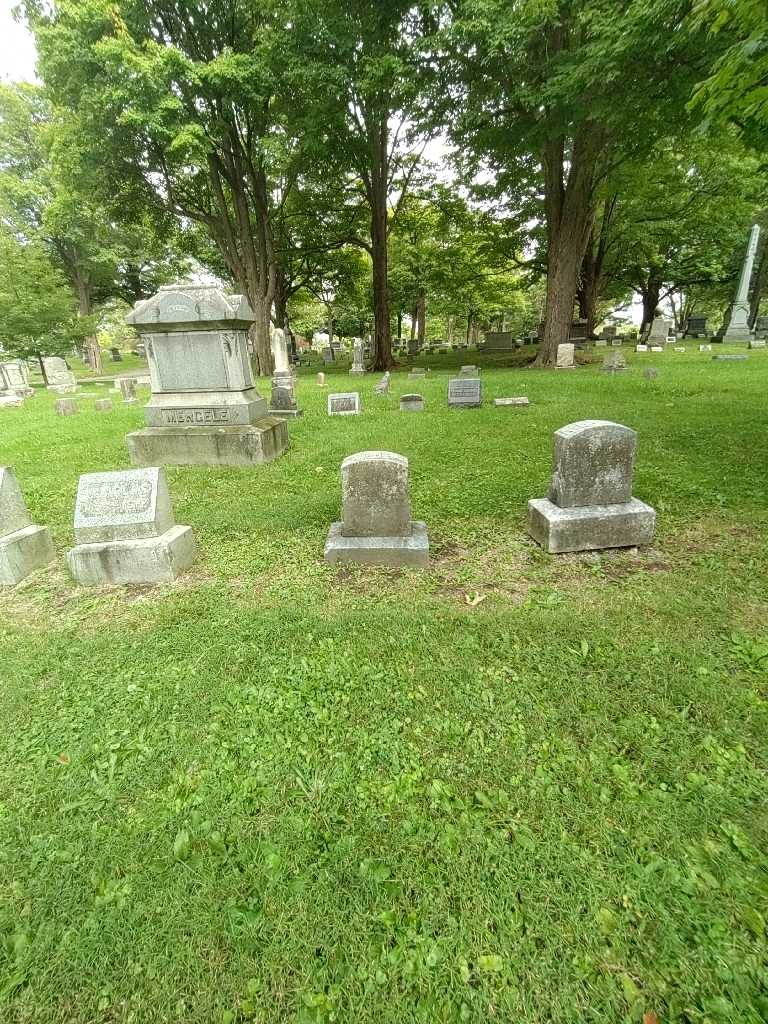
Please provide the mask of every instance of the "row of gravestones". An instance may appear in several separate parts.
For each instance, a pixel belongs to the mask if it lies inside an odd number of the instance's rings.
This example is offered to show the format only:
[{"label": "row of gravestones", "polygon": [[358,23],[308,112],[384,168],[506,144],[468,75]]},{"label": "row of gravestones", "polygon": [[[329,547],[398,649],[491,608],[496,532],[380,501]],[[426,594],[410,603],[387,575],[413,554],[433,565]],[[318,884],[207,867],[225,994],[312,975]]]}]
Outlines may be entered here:
[{"label": "row of gravestones", "polygon": [[[448,380],[447,400],[448,407],[467,408],[475,408],[483,405],[483,394],[482,383],[479,377],[461,376]],[[327,412],[329,416],[344,415],[359,415],[362,409],[360,392],[329,393],[327,400]],[[404,394],[400,399],[400,409],[407,412],[422,411],[427,407],[423,394]],[[527,406],[530,400],[523,396],[494,399],[494,406]],[[379,395],[389,392],[389,373],[374,387],[374,394]],[[318,374],[318,385],[325,386],[325,374]],[[425,379],[426,373],[416,375],[410,374],[408,379]],[[476,368],[472,367],[473,372],[477,372]]]},{"label": "row of gravestones", "polygon": [[[554,434],[554,469],[548,498],[529,501],[527,532],[550,554],[643,545],[651,542],[655,526],[655,510],[631,495],[637,436],[631,428],[607,421],[587,420],[565,426]],[[83,585],[122,584],[150,584],[173,580],[192,565],[198,553],[191,527],[175,524],[165,471],[159,466],[125,471],[85,474],[79,479],[74,518],[76,546],[65,555],[74,580]],[[370,450],[347,457],[341,465],[342,519],[331,525],[325,548],[326,562],[426,567],[430,559],[426,523],[411,519],[408,460],[400,454]],[[0,467],[0,584],[15,585],[36,569],[53,561],[56,555],[48,528],[32,523],[12,469]]]}]

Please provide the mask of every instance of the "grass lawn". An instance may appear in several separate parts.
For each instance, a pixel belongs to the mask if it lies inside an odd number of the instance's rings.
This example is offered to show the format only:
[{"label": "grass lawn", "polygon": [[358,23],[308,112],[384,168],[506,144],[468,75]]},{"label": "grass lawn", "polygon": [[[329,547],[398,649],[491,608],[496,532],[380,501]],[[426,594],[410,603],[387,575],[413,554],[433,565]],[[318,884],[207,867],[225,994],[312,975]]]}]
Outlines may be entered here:
[{"label": "grass lawn", "polygon": [[[446,409],[447,366],[478,360],[476,353],[419,360],[435,368],[423,386],[396,372],[389,397],[373,398],[374,375],[359,380],[326,368],[329,389],[315,387],[314,370],[299,381],[304,417],[289,426],[292,447],[283,459],[257,470],[190,468],[168,470],[177,521],[194,527],[203,555],[186,579],[157,589],[77,589],[59,563],[0,595],[0,1016],[4,1022],[261,1022],[687,1022],[768,1021],[766,789],[768,706],[768,352],[753,351],[746,362],[716,363],[690,345],[687,354],[629,355],[631,371],[609,378],[595,365],[558,373],[484,366],[486,404],[480,411]],[[545,556],[524,534],[526,499],[547,493],[553,429],[580,418],[617,419],[641,434],[634,493],[658,509],[654,549],[590,556]],[[0,411],[0,463],[14,465],[35,521],[51,525],[60,556],[73,543],[72,512],[80,473],[129,467],[124,435],[143,424],[141,404],[98,415],[87,397],[78,416],[57,419],[51,394],[41,393],[17,410]],[[339,462],[350,452],[386,448],[410,457],[413,515],[428,523],[434,563],[428,572],[328,567],[321,560],[325,535],[340,506]],[[327,390],[361,390],[363,416],[326,418]],[[399,414],[398,396],[417,389],[426,393],[425,414]],[[530,408],[493,408],[493,396],[528,394]],[[642,378],[646,364],[661,368],[657,381]]]}]

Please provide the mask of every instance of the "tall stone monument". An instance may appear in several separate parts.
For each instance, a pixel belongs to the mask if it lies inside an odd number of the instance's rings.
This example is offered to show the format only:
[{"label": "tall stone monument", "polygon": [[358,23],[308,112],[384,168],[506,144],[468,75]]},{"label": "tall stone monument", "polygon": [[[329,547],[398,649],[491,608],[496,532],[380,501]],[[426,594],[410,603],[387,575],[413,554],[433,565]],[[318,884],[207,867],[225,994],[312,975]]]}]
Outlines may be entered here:
[{"label": "tall stone monument", "polygon": [[722,334],[724,342],[749,342],[752,336],[748,325],[749,311],[749,297],[750,285],[760,232],[760,225],[754,224],[751,230],[746,253],[734,301],[730,309],[728,321]]},{"label": "tall stone monument", "polygon": [[270,410],[270,414],[279,417],[296,417],[302,415],[302,410],[299,409],[295,395],[295,387],[296,381],[291,366],[287,340],[284,330],[280,328],[273,328],[271,335],[271,345],[274,364]]},{"label": "tall stone monument", "polygon": [[146,347],[150,373],[151,398],[144,411],[147,427],[126,437],[131,462],[141,466],[180,465],[253,465],[273,460],[284,452],[289,442],[286,421],[268,415],[267,403],[256,391],[248,348],[248,331],[254,318],[245,296],[227,295],[217,286],[178,285],[164,287],[154,296],[137,304],[127,320],[141,335]]},{"label": "tall stone monument", "polygon": [[352,375],[365,375],[364,354],[364,345],[362,339],[355,338],[353,342],[353,362],[349,372]]},{"label": "tall stone monument", "polygon": [[651,543],[655,526],[655,510],[631,495],[637,435],[633,429],[610,421],[586,420],[569,424],[554,433],[554,469],[548,498],[530,500],[528,506],[528,532],[548,553],[558,553],[632,546]]},{"label": "tall stone monument", "polygon": [[8,467],[0,467],[0,586],[13,586],[22,580],[34,570],[54,560],[55,554],[49,528],[33,525],[13,470]]}]

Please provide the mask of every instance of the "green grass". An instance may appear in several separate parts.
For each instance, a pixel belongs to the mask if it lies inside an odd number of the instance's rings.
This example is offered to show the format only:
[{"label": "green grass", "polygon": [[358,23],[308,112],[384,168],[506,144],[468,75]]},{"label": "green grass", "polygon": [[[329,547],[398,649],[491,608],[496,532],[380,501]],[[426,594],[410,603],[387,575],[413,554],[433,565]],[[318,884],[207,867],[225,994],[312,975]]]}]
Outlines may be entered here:
[{"label": "green grass", "polygon": [[[478,359],[464,353],[421,360],[435,369],[423,386],[396,372],[390,397],[373,398],[374,375],[358,381],[326,369],[330,389],[316,389],[313,370],[299,380],[304,418],[290,425],[291,448],[284,458],[257,470],[170,469],[177,521],[194,527],[203,555],[186,579],[161,588],[78,590],[59,564],[0,595],[0,1020],[4,1022],[490,1022],[758,1022],[768,1019],[766,796],[768,693],[767,411],[768,353],[751,352],[746,363],[719,363],[690,350],[630,358],[631,371],[611,379],[592,365],[562,373],[484,367],[486,405],[480,411],[445,408],[446,367]],[[524,534],[526,500],[547,493],[553,429],[586,416],[619,420],[641,433],[634,492],[659,510],[654,549],[598,556],[546,557]],[[0,463],[14,465],[36,521],[51,525],[60,556],[73,541],[71,517],[79,473],[128,467],[124,435],[142,423],[141,405],[98,415],[87,398],[79,415],[59,420],[45,393],[0,416]],[[410,457],[414,515],[427,521],[434,557],[428,573],[325,566],[324,535],[339,512],[339,466],[344,455],[382,447]],[[328,390],[362,390],[363,416],[328,419],[323,409]],[[418,388],[427,396],[425,414],[399,414],[398,395]],[[493,396],[528,394],[531,407],[493,409]],[[642,379],[645,364],[661,368],[657,382]]]}]

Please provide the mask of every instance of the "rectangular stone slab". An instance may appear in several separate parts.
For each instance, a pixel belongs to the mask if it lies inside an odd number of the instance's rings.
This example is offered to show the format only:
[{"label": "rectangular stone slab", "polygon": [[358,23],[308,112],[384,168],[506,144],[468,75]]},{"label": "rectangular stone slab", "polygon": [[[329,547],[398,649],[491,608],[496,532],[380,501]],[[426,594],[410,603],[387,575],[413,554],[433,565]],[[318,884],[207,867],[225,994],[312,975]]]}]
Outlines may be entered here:
[{"label": "rectangular stone slab", "polygon": [[546,499],[534,499],[528,502],[527,530],[531,537],[549,553],[561,553],[648,545],[653,539],[656,515],[654,509],[633,497],[629,502],[611,505],[561,508]]},{"label": "rectangular stone slab", "polygon": [[356,563],[382,566],[399,567],[408,566],[422,568],[429,567],[429,545],[426,524],[420,521],[411,521],[411,535],[398,537],[345,537],[342,533],[342,522],[332,523],[326,542],[324,555],[325,561],[331,564],[342,563]]},{"label": "rectangular stone slab", "polygon": [[153,538],[163,534],[175,524],[165,471],[157,467],[87,474],[80,477],[75,505],[74,524],[75,536],[77,544],[87,544]]},{"label": "rectangular stone slab", "polygon": [[53,561],[56,556],[50,532],[46,527],[31,525],[0,539],[0,585],[9,586],[16,585],[33,571]]},{"label": "rectangular stone slab", "polygon": [[128,434],[126,438],[130,459],[134,465],[145,466],[172,465],[218,465],[243,466],[260,464],[278,458],[288,448],[288,433],[286,420],[267,415],[250,426],[234,426],[214,428],[198,427],[150,427]]},{"label": "rectangular stone slab", "polygon": [[191,528],[187,526],[175,526],[159,537],[139,540],[123,541],[79,545],[67,552],[67,561],[70,571],[77,582],[86,586],[138,584],[151,584],[172,581],[192,565],[197,556],[198,550]]}]

